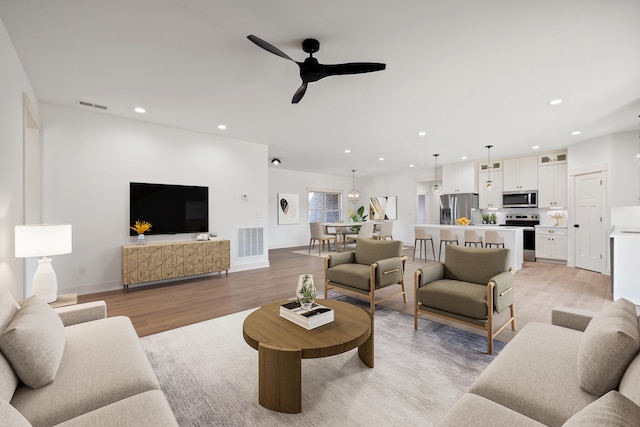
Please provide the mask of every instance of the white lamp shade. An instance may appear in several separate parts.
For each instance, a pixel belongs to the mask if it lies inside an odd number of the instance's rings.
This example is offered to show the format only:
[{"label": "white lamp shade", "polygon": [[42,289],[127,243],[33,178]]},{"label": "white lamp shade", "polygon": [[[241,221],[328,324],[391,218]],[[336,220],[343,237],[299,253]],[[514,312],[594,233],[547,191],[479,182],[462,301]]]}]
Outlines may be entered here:
[{"label": "white lamp shade", "polygon": [[33,257],[41,257],[72,253],[72,227],[70,224],[66,225],[42,225],[21,225],[15,226],[15,256],[20,258]]}]

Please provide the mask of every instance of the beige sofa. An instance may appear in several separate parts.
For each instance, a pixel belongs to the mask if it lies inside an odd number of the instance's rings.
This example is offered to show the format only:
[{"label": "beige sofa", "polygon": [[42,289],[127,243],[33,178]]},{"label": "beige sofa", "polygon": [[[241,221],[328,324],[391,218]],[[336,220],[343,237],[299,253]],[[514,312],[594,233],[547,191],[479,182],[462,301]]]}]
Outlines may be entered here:
[{"label": "beige sofa", "polygon": [[553,311],[551,324],[533,322],[526,325],[503,350],[471,386],[468,391],[446,414],[438,426],[608,426],[640,426],[640,328],[635,306],[627,300],[619,299],[596,314],[567,309],[557,309]]},{"label": "beige sofa", "polygon": [[0,295],[0,424],[14,426],[174,426],[178,425],[129,319],[125,317],[106,318],[106,306],[104,302],[81,304],[54,310],[37,297],[30,297],[21,306],[6,292]]}]

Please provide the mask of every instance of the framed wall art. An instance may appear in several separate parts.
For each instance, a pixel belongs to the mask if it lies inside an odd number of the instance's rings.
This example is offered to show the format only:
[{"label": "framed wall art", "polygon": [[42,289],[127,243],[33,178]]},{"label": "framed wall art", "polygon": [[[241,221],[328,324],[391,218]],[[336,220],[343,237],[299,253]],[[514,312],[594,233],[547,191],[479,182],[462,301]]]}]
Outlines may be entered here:
[{"label": "framed wall art", "polygon": [[280,225],[299,224],[299,194],[278,193],[278,224]]},{"label": "framed wall art", "polygon": [[397,220],[397,196],[385,196],[383,197],[371,197],[369,205],[369,220]]}]

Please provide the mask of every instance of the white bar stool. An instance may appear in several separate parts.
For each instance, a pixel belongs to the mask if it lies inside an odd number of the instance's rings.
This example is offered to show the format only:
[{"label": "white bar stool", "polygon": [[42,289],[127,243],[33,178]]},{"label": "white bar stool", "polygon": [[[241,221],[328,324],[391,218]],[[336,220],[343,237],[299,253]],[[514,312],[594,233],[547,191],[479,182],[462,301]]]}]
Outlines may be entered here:
[{"label": "white bar stool", "polygon": [[424,246],[425,255],[424,260],[427,261],[427,243],[426,245],[427,239],[431,241],[432,250],[435,262],[435,252],[432,234],[427,232],[426,229],[419,227],[415,227],[414,230],[415,239],[414,242],[413,261],[415,261],[415,254],[418,241],[420,245],[420,254],[419,259],[422,259],[422,251]]},{"label": "white bar stool", "polygon": [[440,261],[443,242],[445,244],[453,244],[454,241],[457,246],[459,244],[458,239],[455,233],[449,230],[440,230],[440,246],[439,250],[438,261]]},{"label": "white bar stool", "polygon": [[479,244],[481,248],[482,246],[483,248],[483,237],[479,235],[476,231],[472,230],[465,230],[464,233],[464,240],[465,238],[464,246],[470,246],[473,244],[476,248]]},{"label": "white bar stool", "polygon": [[500,234],[496,231],[487,231],[485,234],[485,243],[487,248],[494,246],[499,247],[505,247],[504,242],[504,237],[500,236]]}]

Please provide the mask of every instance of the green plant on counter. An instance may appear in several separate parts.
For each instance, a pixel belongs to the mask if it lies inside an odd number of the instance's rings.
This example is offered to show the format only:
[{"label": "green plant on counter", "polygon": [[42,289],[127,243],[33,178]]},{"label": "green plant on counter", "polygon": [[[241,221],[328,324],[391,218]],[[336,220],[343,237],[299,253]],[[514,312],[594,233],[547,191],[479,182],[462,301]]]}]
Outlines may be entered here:
[{"label": "green plant on counter", "polygon": [[482,213],[482,223],[484,224],[488,224],[490,220],[490,215],[488,213],[484,213],[483,215]]},{"label": "green plant on counter", "polygon": [[497,216],[496,213],[492,213],[489,215],[489,219],[490,223],[495,224],[496,224],[497,220]]}]

